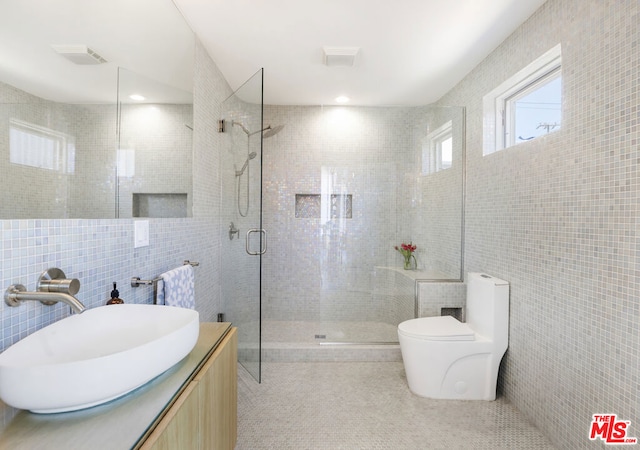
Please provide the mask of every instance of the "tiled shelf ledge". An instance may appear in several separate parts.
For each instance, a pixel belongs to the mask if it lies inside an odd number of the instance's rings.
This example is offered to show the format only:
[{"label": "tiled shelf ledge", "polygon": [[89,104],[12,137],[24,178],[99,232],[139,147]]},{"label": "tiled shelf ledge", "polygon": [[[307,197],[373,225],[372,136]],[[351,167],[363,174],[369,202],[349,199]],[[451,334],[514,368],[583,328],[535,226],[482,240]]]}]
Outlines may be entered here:
[{"label": "tiled shelf ledge", "polygon": [[406,270],[401,267],[394,267],[376,266],[374,270],[387,270],[395,272],[400,274],[412,280],[417,281],[431,281],[429,280],[438,281],[458,281],[460,280],[453,279],[447,276],[447,275],[440,271],[431,269],[427,270]]}]

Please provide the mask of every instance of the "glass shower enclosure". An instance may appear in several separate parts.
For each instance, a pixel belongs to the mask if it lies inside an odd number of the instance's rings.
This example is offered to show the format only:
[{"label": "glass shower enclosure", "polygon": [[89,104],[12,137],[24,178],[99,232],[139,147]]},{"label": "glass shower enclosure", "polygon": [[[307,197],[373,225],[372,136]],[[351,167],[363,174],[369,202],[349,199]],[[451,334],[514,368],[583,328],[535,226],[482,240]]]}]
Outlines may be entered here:
[{"label": "glass shower enclosure", "polygon": [[261,266],[267,243],[262,221],[262,157],[263,123],[263,70],[261,69],[224,101],[219,129],[222,133],[221,172],[221,218],[223,231],[222,242],[222,293],[226,308],[226,319],[238,327],[238,360],[259,383],[261,378]]},{"label": "glass shower enclosure", "polygon": [[[223,227],[222,286],[226,317],[239,329],[238,361],[260,382],[262,361],[337,360],[332,349],[347,348],[351,361],[365,347],[392,348],[397,345],[397,324],[418,316],[418,283],[427,280],[462,281],[464,205],[464,109],[456,107],[346,107],[262,105],[263,79],[262,69],[222,104],[224,124],[221,179],[221,206]],[[416,265],[405,271],[402,254],[395,249],[405,243],[415,245]]]},{"label": "glass shower enclosure", "polygon": [[[417,316],[417,287],[420,280],[462,280],[462,260],[464,167],[464,112],[463,108],[430,106],[420,107],[295,106],[265,105],[265,123],[285,124],[282,132],[265,142],[263,158],[264,223],[269,232],[269,252],[264,255],[262,272],[263,352],[264,359],[281,358],[284,352],[290,353],[289,361],[305,359],[317,348],[325,359],[328,346],[397,344],[397,324]],[[404,271],[403,256],[395,249],[403,243],[415,245],[417,267]],[[297,348],[305,351],[293,356]]]}]

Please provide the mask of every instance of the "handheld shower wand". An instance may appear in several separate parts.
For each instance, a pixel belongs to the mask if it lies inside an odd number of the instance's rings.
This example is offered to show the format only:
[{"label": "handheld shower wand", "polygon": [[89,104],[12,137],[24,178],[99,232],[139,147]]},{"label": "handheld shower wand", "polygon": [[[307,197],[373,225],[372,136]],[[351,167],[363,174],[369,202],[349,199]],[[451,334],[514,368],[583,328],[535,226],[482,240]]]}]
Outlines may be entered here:
[{"label": "handheld shower wand", "polygon": [[240,170],[236,169],[235,173],[236,177],[238,177],[242,175],[246,169],[248,165],[250,160],[254,159],[257,155],[257,153],[255,152],[251,152],[248,156],[244,163],[244,164]]}]

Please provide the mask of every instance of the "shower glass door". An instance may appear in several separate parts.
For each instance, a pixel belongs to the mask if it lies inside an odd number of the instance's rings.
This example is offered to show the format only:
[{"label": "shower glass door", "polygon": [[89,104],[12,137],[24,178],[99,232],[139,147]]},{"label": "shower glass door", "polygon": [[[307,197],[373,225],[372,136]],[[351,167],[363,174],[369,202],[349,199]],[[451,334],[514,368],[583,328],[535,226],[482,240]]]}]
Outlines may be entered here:
[{"label": "shower glass door", "polygon": [[[425,313],[417,310],[417,283],[426,280],[460,280],[462,268],[464,153],[464,110],[458,107],[421,107],[295,106],[265,105],[265,124],[284,124],[283,132],[264,141],[264,220],[269,232],[269,252],[265,255],[262,278],[263,332],[262,346],[265,357],[294,360],[332,357],[344,352],[344,358],[367,358],[363,348],[351,349],[347,345],[375,344],[384,352],[397,343],[397,327],[399,323]],[[416,245],[412,267],[405,271],[403,255],[394,248],[403,243]],[[428,304],[438,316],[441,312],[435,301]]]},{"label": "shower glass door", "polygon": [[226,316],[225,320],[233,323],[238,329],[238,360],[259,383],[261,376],[261,272],[262,256],[266,250],[266,233],[263,229],[262,218],[262,168],[263,110],[263,69],[261,69],[226,100],[222,106],[223,149],[220,156],[221,168],[221,206],[222,228],[221,283]]}]

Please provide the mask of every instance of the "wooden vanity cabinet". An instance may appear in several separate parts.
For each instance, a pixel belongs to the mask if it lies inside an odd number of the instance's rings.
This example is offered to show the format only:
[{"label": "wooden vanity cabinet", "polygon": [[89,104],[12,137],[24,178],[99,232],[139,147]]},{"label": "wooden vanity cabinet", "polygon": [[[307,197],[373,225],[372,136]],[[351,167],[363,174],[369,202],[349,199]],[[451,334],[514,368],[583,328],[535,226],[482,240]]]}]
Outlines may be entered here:
[{"label": "wooden vanity cabinet", "polygon": [[146,450],[234,450],[237,438],[237,329],[232,327],[227,334],[190,381],[139,448]]}]

